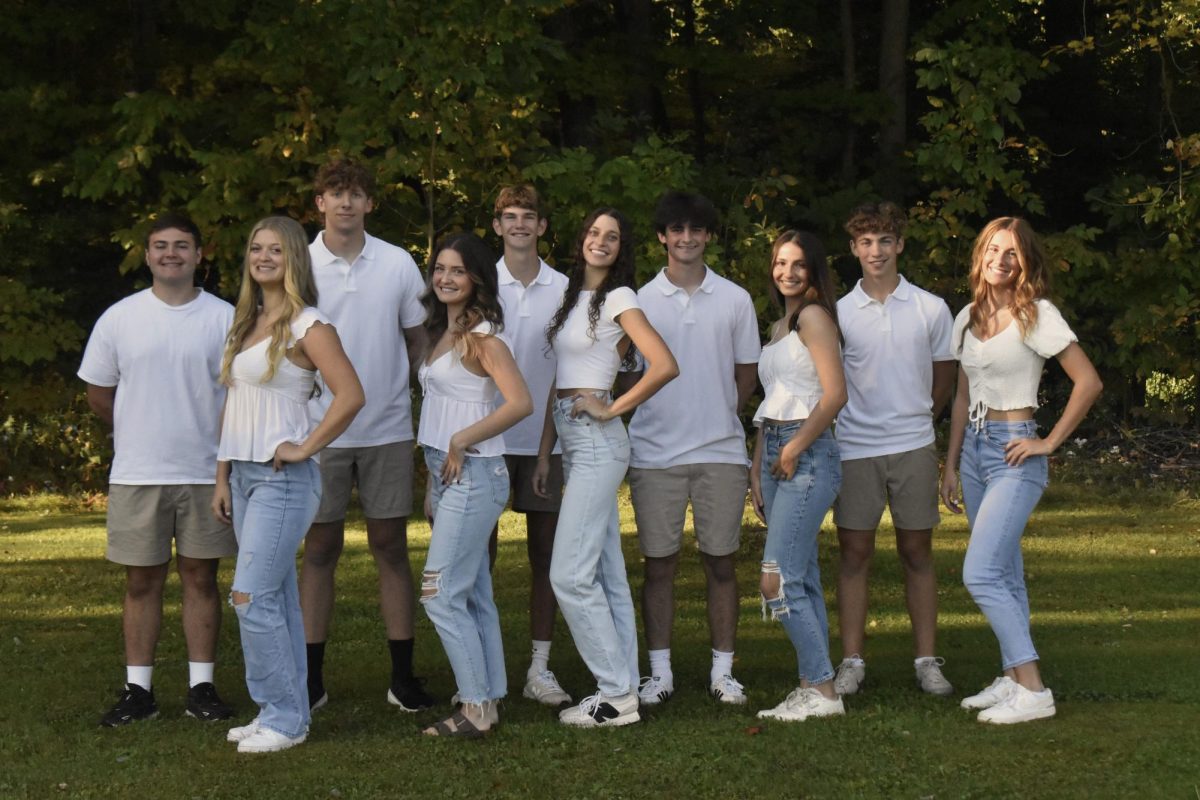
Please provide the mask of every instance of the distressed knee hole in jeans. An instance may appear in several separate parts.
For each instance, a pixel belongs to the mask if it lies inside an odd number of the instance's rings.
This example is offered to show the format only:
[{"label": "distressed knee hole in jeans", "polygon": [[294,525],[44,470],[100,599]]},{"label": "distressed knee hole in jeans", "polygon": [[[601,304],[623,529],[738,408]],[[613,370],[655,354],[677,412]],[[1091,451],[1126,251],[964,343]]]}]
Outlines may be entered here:
[{"label": "distressed knee hole in jeans", "polygon": [[[760,591],[762,599],[762,616],[765,621],[767,614],[767,609],[770,608],[771,618],[777,620],[790,614],[790,610],[786,604],[786,596],[784,590],[784,579],[777,561],[763,561],[762,566],[762,575],[760,585]],[[774,597],[767,596],[773,593]]]},{"label": "distressed knee hole in jeans", "polygon": [[252,600],[251,594],[234,590],[230,592],[230,605],[237,611],[245,611],[249,606]]},{"label": "distressed knee hole in jeans", "polygon": [[422,585],[422,591],[420,599],[420,603],[426,603],[437,597],[441,589],[441,572],[429,571],[423,572]]}]

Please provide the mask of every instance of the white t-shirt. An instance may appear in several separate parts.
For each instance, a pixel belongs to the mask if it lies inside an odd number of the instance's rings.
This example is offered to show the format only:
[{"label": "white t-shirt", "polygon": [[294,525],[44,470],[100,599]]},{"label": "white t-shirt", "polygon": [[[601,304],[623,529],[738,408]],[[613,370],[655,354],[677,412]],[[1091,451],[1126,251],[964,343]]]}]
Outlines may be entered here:
[{"label": "white t-shirt", "polygon": [[862,290],[861,281],[837,303],[840,328],[845,339],[843,357],[848,399],[837,420],[836,434],[843,461],[912,451],[929,445],[935,440],[932,418],[933,362],[955,360],[950,336],[954,321],[944,300],[914,285],[901,276],[897,288],[881,304]]},{"label": "white t-shirt", "polygon": [[758,325],[751,296],[738,285],[708,269],[701,286],[690,295],[667,278],[665,269],[639,290],[639,301],[650,323],[662,337],[678,363],[680,375],[637,408],[630,423],[631,467],[660,469],[687,464],[712,463],[749,464],[743,427],[738,415],[735,364],[756,364],[760,353]]},{"label": "white t-shirt", "polygon": [[600,308],[600,315],[592,332],[587,310],[594,292],[587,290],[581,291],[577,301],[553,341],[553,349],[557,360],[556,371],[556,385],[559,389],[578,388],[609,389],[613,384],[621,359],[615,347],[625,334],[616,319],[624,311],[638,308],[637,296],[631,288],[622,286],[609,290]]},{"label": "white t-shirt", "polygon": [[[358,375],[365,393],[365,405],[348,428],[330,447],[366,447],[413,440],[413,432],[409,377],[409,365],[403,329],[419,326],[426,316],[420,298],[424,291],[424,281],[412,257],[402,249],[367,234],[363,250],[352,265],[330,252],[324,243],[322,231],[309,246],[318,293],[318,307],[338,330],[342,345]],[[309,403],[313,420],[322,419],[333,397],[323,385],[321,394]]]},{"label": "white t-shirt", "polygon": [[988,410],[1036,409],[1038,389],[1045,360],[1057,355],[1078,339],[1056,307],[1045,298],[1036,301],[1037,315],[1036,323],[1023,338],[1015,318],[1005,329],[986,341],[980,342],[970,330],[970,304],[960,311],[954,322],[952,338],[956,356],[968,378],[970,404],[969,419],[976,423],[984,421]]},{"label": "white t-shirt", "polygon": [[218,381],[225,339],[232,322],[233,308],[228,303],[204,292],[186,304],[174,306],[162,302],[149,288],[113,304],[98,320],[89,339],[77,375],[86,382],[100,387],[117,387],[114,410],[114,456],[109,483],[127,485],[214,484],[219,420],[226,390]]},{"label": "white t-shirt", "polygon": [[[503,433],[506,453],[514,455],[536,455],[539,447],[550,386],[555,381],[556,361],[553,351],[547,348],[545,333],[550,320],[561,304],[568,281],[567,277],[540,260],[539,273],[529,286],[525,286],[510,273],[502,256],[497,263],[499,297],[504,313],[504,335],[512,347],[516,362],[529,389],[534,407],[533,413]],[[562,452],[557,443],[554,452]]]}]

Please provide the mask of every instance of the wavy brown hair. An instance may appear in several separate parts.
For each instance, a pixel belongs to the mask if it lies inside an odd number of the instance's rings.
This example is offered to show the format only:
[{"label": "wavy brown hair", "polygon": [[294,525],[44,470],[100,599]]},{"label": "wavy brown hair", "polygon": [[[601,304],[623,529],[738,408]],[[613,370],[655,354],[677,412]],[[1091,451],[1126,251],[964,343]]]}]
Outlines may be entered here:
[{"label": "wavy brown hair", "polygon": [[426,310],[425,328],[428,348],[433,348],[450,325],[448,306],[438,299],[433,288],[434,269],[439,256],[447,250],[452,250],[460,256],[474,289],[470,301],[454,321],[457,329],[453,336],[452,348],[459,350],[465,358],[477,358],[478,354],[476,337],[465,335],[482,321],[491,323],[493,335],[503,331],[503,311],[498,295],[498,283],[495,254],[473,233],[461,233],[444,238],[436,245],[430,258],[427,273],[426,290],[420,299]]},{"label": "wavy brown hair", "polygon": [[[830,315],[841,338],[840,326],[838,320],[834,285],[825,250],[819,238],[809,232],[791,229],[779,235],[773,244],[770,263],[770,269],[773,277],[774,265],[783,246],[790,243],[800,248],[804,255],[809,286],[799,307],[786,321],[786,327],[789,332],[798,330],[800,312],[807,306],[813,304],[819,305]],[[770,296],[782,311],[786,309],[785,300],[772,277],[770,281]]]},{"label": "wavy brown hair", "polygon": [[1036,300],[1046,296],[1049,289],[1048,273],[1045,253],[1035,232],[1026,220],[1016,217],[1000,217],[988,223],[976,238],[973,248],[969,281],[973,298],[969,322],[971,328],[982,329],[988,310],[996,307],[991,287],[984,279],[984,264],[987,248],[996,234],[1001,231],[1010,231],[1014,238],[1017,262],[1020,268],[1014,288],[1012,301],[1009,307],[1023,337],[1037,324]]}]

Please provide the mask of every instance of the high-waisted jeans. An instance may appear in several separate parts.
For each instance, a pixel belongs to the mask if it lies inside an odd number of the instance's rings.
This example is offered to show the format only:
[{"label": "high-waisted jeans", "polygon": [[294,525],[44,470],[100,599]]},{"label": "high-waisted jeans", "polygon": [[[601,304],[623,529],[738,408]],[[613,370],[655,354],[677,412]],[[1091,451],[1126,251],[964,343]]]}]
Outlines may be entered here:
[{"label": "high-waisted jeans", "polygon": [[618,417],[602,423],[586,415],[570,417],[575,398],[560,398],[554,402],[553,417],[562,447],[566,484],[555,535],[550,578],[560,608],[571,631],[578,651],[595,677],[601,694],[610,697],[625,695],[638,687],[637,642],[634,611],[621,545],[616,494],[628,467],[631,449],[625,427]]},{"label": "high-waisted jeans", "polygon": [[981,430],[968,426],[960,460],[960,480],[971,532],[963,569],[964,584],[988,620],[999,642],[1003,670],[1039,659],[1030,635],[1028,600],[1024,577],[1021,540],[1024,529],[1048,482],[1048,464],[1045,456],[1030,456],[1019,466],[1010,466],[1004,461],[1005,444],[1014,439],[1036,437],[1036,424],[1030,420],[1014,422],[985,421]]},{"label": "high-waisted jeans", "polygon": [[240,546],[231,590],[250,596],[247,602],[233,604],[238,616],[248,692],[260,709],[259,724],[292,738],[305,733],[310,722],[305,637],[297,584],[296,553],[315,516],[322,489],[318,465],[312,460],[288,464],[275,471],[271,462],[261,463],[232,461],[231,480],[234,531]]},{"label": "high-waisted jeans", "polygon": [[444,486],[439,476],[448,453],[426,445],[424,451],[429,473],[431,503],[434,513],[431,539],[423,576],[422,604],[438,633],[455,676],[460,701],[477,705],[506,696],[507,684],[499,615],[494,599],[488,549],[490,534],[503,510],[509,494],[509,476],[503,457],[466,456],[459,480]]},{"label": "high-waisted jeans", "polygon": [[800,456],[791,480],[783,481],[771,476],[770,468],[782,449],[801,427],[802,420],[783,423],[764,422],[760,483],[768,526],[762,569],[764,573],[778,572],[780,579],[778,597],[763,599],[773,618],[781,622],[796,651],[800,678],[814,684],[830,680],[834,673],[829,654],[828,622],[818,563],[818,534],[826,513],[836,498],[841,484],[841,461],[838,447],[830,429],[823,432]]}]

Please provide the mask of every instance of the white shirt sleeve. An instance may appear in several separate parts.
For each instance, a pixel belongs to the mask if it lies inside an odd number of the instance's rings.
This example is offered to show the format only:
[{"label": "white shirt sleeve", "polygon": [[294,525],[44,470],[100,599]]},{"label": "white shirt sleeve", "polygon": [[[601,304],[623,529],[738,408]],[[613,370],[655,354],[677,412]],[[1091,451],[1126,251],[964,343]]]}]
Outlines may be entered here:
[{"label": "white shirt sleeve", "polygon": [[734,364],[752,364],[758,362],[761,351],[757,319],[752,301],[749,295],[745,294],[737,305],[734,335]]},{"label": "white shirt sleeve", "polygon": [[966,330],[970,323],[970,310],[974,304],[969,304],[961,310],[954,321],[952,336],[952,348],[955,360],[961,361],[963,346],[963,340]]},{"label": "white shirt sleeve", "polygon": [[407,329],[423,324],[426,316],[425,308],[419,300],[426,289],[420,271],[412,257],[406,251],[402,260],[402,282],[404,286],[404,298],[401,303],[400,314],[400,323],[402,328]]},{"label": "white shirt sleeve", "polygon": [[614,289],[607,293],[604,303],[603,316],[609,321],[615,323],[618,316],[625,311],[635,308],[640,308],[636,295],[631,288],[622,286]]},{"label": "white shirt sleeve", "polygon": [[936,306],[929,333],[932,358],[934,362],[955,360],[955,349],[952,339],[952,333],[954,326],[954,321],[950,313],[948,305],[940,298],[936,298]]},{"label": "white shirt sleeve", "polygon": [[90,384],[105,387],[113,387],[118,385],[120,374],[116,351],[110,333],[110,328],[114,320],[107,310],[98,320],[88,340],[80,367],[77,373],[78,377]]},{"label": "white shirt sleeve", "polygon": [[1040,299],[1037,303],[1038,318],[1035,325],[1025,336],[1025,344],[1045,359],[1057,356],[1072,343],[1078,340],[1058,309],[1048,300]]}]

